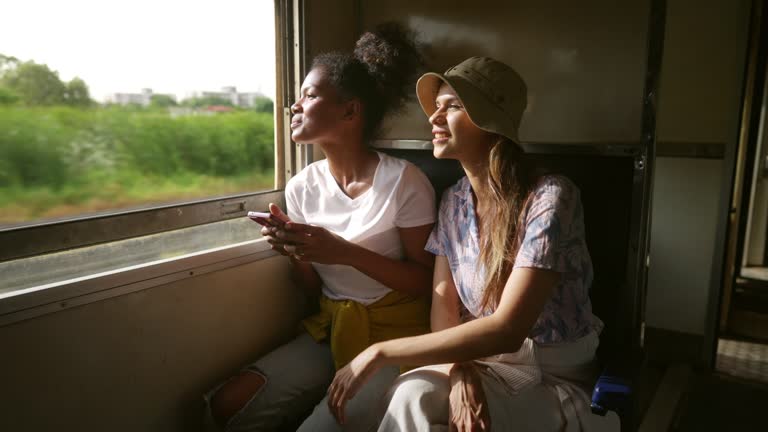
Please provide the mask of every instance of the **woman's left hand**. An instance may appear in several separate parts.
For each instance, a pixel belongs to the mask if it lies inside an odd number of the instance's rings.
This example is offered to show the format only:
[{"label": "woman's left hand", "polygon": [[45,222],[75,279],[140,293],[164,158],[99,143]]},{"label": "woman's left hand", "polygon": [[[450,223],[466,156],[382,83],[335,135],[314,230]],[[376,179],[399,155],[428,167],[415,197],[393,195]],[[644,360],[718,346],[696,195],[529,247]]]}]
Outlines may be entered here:
[{"label": "woman's left hand", "polygon": [[358,391],[361,387],[380,367],[377,360],[380,358],[376,345],[372,345],[355,357],[352,361],[337,372],[328,390],[328,405],[329,409],[339,424],[344,424],[345,420],[345,416],[344,412],[347,401],[351,399]]},{"label": "woman's left hand", "polygon": [[298,260],[323,264],[349,264],[355,245],[322,227],[292,222],[288,222],[280,229],[276,230],[274,236],[287,244],[283,248]]},{"label": "woman's left hand", "polygon": [[479,371],[476,364],[472,362],[455,363],[449,373],[451,388],[449,396],[449,432],[480,432],[489,431],[491,427],[490,415],[487,400],[483,389]]}]

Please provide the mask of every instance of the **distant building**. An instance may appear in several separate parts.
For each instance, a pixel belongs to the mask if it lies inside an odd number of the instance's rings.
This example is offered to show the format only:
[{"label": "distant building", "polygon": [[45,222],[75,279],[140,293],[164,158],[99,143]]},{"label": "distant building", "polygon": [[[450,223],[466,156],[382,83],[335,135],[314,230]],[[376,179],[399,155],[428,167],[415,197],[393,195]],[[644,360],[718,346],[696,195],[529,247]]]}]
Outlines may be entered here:
[{"label": "distant building", "polygon": [[[257,99],[267,97],[259,92],[246,92],[238,93],[235,86],[225,86],[219,92],[211,91],[207,91],[194,93],[190,96],[200,98],[216,98],[228,102],[233,106],[244,108],[251,108],[255,107]],[[105,102],[121,105],[139,105],[145,107],[149,106],[151,103],[152,96],[161,94],[156,94],[149,88],[145,88],[139,93],[114,93],[109,95],[105,98]],[[170,98],[178,102],[176,96],[171,94],[165,94]]]},{"label": "distant building", "polygon": [[220,92],[201,92],[195,96],[204,97],[218,98],[229,101],[234,106],[248,108],[254,107],[256,99],[266,97],[265,95],[259,92],[248,92],[238,93],[235,86],[227,86],[222,88]]},{"label": "distant building", "polygon": [[[151,88],[145,88],[139,93],[116,93],[106,96],[106,102],[121,105],[139,105],[145,107],[149,106],[153,95],[155,95]],[[177,96],[170,94],[166,94],[162,96],[167,96],[175,101]]]}]

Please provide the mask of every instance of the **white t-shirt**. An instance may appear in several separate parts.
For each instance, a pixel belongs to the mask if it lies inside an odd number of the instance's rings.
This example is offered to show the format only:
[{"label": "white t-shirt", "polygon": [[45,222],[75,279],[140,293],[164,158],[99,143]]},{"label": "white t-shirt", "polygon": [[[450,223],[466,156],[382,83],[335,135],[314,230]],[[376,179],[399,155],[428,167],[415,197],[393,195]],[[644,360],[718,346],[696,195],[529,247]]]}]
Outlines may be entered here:
[{"label": "white t-shirt", "polygon": [[[429,181],[422,171],[408,161],[378,153],[380,159],[374,175],[372,187],[353,200],[343,192],[330,172],[327,159],[313,163],[289,180],[286,190],[287,215],[295,222],[321,226],[349,241],[389,258],[402,259],[404,255],[398,229],[427,225],[436,221],[435,193]],[[340,265],[327,265],[312,263],[323,281],[322,292],[331,299],[350,299],[366,305],[373,303],[389,293],[391,289],[350,266]]]}]

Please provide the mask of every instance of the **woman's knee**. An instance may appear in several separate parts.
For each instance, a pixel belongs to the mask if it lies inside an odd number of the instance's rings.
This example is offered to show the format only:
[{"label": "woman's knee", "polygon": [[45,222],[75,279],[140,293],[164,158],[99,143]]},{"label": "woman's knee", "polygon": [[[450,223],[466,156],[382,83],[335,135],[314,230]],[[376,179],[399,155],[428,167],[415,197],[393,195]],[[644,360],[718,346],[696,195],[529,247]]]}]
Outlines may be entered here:
[{"label": "woman's knee", "polygon": [[379,431],[401,430],[405,431],[416,430],[436,430],[435,427],[439,425],[447,425],[448,415],[448,399],[450,392],[450,382],[447,374],[440,371],[426,369],[421,369],[404,374],[399,377],[388,393],[388,403],[381,419]]},{"label": "woman's knee", "polygon": [[354,397],[347,402],[345,409],[345,424],[342,426],[338,424],[328,408],[327,396],[315,407],[312,413],[303,423],[297,432],[322,431],[368,431],[375,430],[380,419],[375,416],[380,414],[386,393],[399,374],[399,367],[385,367],[377,371],[359,390]]},{"label": "woman's knee", "polygon": [[325,344],[318,344],[309,335],[304,334],[270,352],[219,387],[208,396],[209,416],[221,429],[225,426],[255,430],[271,430],[277,428],[284,419],[303,414],[314,406],[323,396],[333,377],[334,369],[329,347]]},{"label": "woman's knee", "polygon": [[262,389],[266,382],[266,378],[261,374],[255,371],[249,370],[245,370],[232,378],[219,388],[212,396],[210,400],[210,406],[211,414],[217,424],[221,427],[225,426],[230,418],[232,417],[245,407],[252,398]]},{"label": "woman's knee", "polygon": [[407,406],[417,407],[421,410],[433,411],[438,410],[447,409],[450,390],[450,383],[448,377],[443,373],[431,370],[420,370],[408,373],[398,378],[390,389],[387,395],[388,401],[388,409],[393,408],[403,408]]}]

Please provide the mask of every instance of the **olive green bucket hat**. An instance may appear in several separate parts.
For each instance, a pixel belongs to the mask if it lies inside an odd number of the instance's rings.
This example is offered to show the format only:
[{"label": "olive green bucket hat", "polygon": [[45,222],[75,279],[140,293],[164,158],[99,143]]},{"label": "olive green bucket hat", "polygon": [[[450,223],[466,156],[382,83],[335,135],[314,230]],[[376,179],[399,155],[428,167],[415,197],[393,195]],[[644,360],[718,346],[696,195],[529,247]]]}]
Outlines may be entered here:
[{"label": "olive green bucket hat", "polygon": [[417,82],[417,97],[424,112],[429,118],[437,109],[435,102],[440,85],[444,82],[452,88],[461,100],[471,121],[481,129],[507,137],[519,146],[518,132],[523,112],[527,104],[527,86],[518,73],[508,65],[489,57],[472,57],[440,74],[431,72],[423,75]]}]

